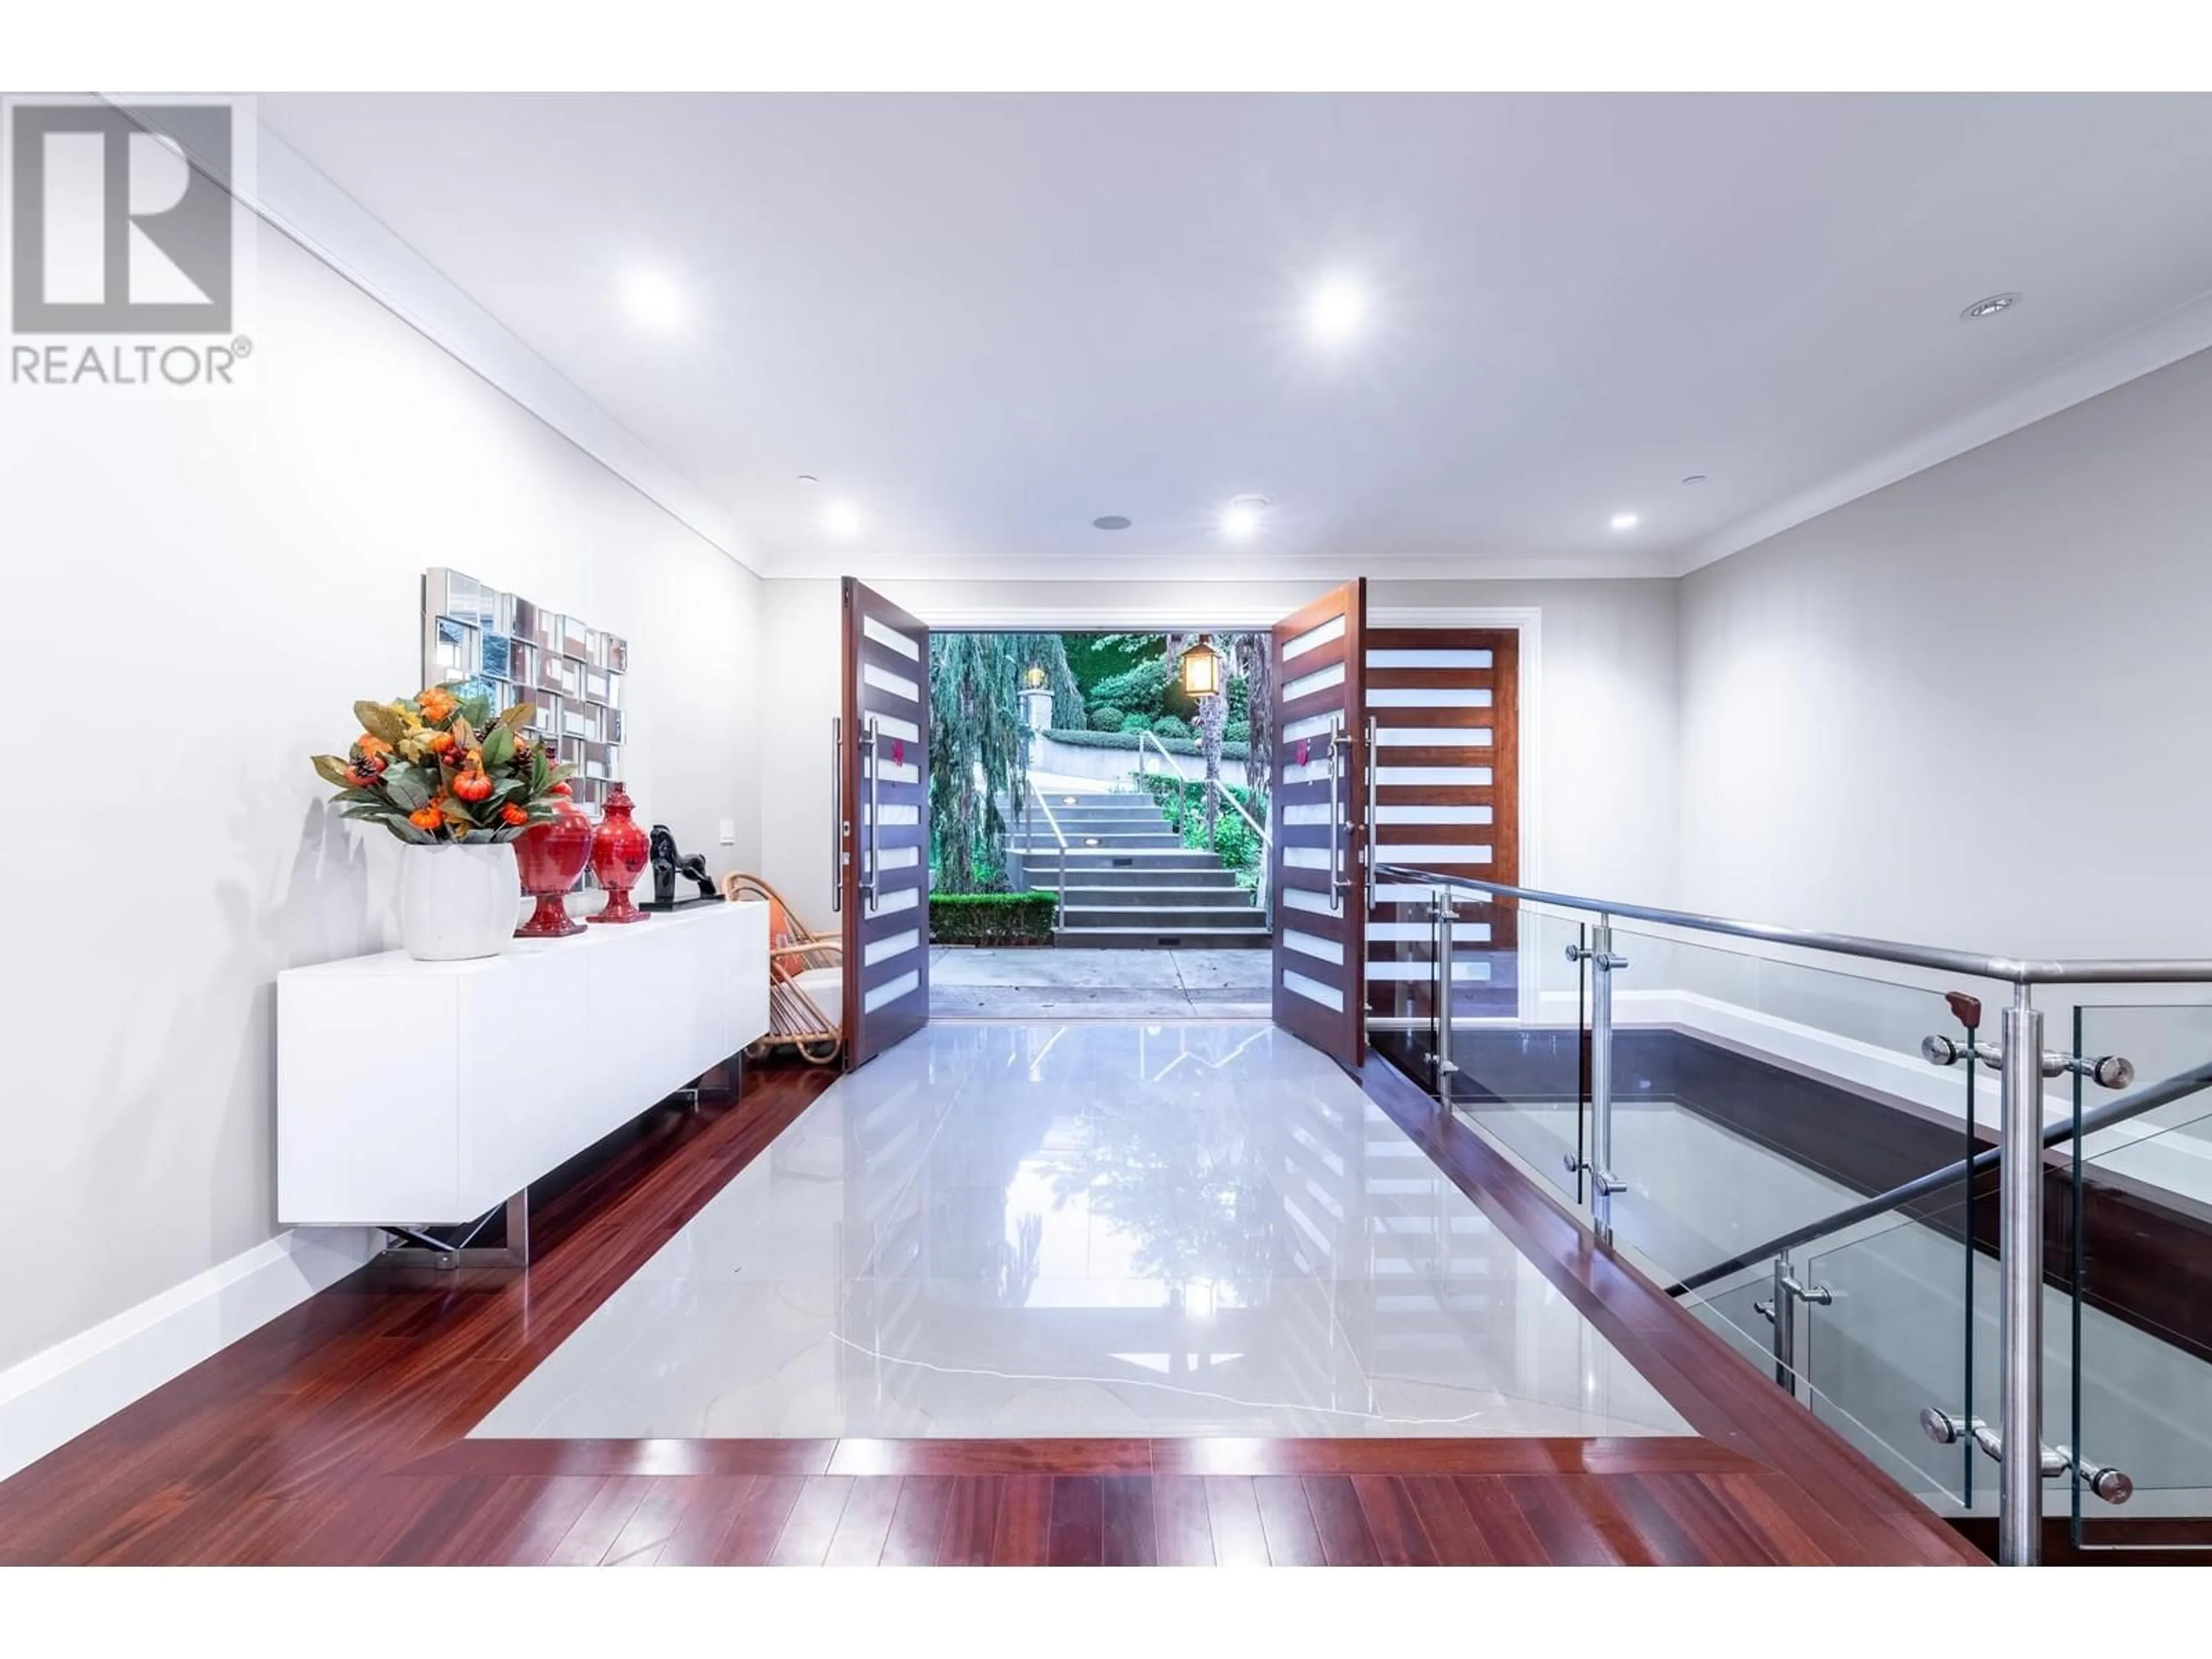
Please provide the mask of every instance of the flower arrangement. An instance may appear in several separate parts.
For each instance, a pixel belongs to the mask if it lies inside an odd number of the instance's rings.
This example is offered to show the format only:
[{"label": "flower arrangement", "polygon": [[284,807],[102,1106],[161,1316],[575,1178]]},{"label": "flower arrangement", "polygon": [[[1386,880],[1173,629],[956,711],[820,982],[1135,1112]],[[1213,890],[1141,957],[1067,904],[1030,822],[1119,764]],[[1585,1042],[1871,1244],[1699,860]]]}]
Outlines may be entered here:
[{"label": "flower arrangement", "polygon": [[345,756],[318,755],[313,762],[318,775],[337,789],[345,817],[380,823],[410,844],[507,842],[554,817],[553,797],[568,794],[569,765],[550,763],[542,744],[523,729],[534,710],[525,702],[493,718],[488,699],[463,685],[442,685],[392,702],[356,702],[353,709],[363,729]]}]

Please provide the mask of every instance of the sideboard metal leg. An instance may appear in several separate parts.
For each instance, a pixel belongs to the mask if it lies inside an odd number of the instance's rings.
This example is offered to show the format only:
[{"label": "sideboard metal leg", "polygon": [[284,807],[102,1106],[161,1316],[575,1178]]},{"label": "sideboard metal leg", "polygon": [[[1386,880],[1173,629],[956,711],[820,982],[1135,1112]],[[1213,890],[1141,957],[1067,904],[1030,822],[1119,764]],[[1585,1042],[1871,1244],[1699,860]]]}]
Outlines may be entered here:
[{"label": "sideboard metal leg", "polygon": [[441,1272],[465,1268],[525,1269],[530,1262],[530,1241],[527,1186],[504,1200],[506,1243],[498,1248],[473,1243],[496,1212],[488,1212],[464,1231],[459,1239],[447,1241],[420,1228],[386,1224],[381,1230],[392,1241],[378,1259],[389,1265],[428,1267]]},{"label": "sideboard metal leg", "polygon": [[[517,1267],[527,1267],[531,1258],[530,1234],[527,1190],[526,1186],[510,1196],[506,1204],[506,1224],[507,1243],[504,1255],[510,1259],[507,1262],[490,1265],[508,1265]],[[487,1250],[486,1255],[496,1254]]]}]

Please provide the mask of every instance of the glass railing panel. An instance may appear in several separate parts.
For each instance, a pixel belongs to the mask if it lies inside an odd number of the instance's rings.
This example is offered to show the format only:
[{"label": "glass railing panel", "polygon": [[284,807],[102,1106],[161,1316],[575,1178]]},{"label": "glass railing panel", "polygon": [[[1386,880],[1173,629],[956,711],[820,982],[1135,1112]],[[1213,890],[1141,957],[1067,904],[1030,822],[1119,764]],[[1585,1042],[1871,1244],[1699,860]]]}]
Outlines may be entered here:
[{"label": "glass railing panel", "polygon": [[1626,1185],[1612,1204],[1616,1245],[1670,1284],[1847,1210],[1854,1203],[1966,1158],[1976,1127],[1985,1132],[1996,1118],[1996,1079],[1990,1068],[1968,1060],[1938,1066],[1922,1052],[1924,1040],[1941,1037],[1963,1051],[1970,1035],[1946,992],[1983,999],[1992,1030],[2001,1002],[1995,988],[1977,983],[1936,988],[1616,925],[1613,981],[1613,1064],[1612,1176]]},{"label": "glass railing panel", "polygon": [[1923,1431],[1922,1414],[1929,1409],[1964,1417],[1966,1401],[1989,1395],[1984,1414],[1994,1408],[1996,1350],[1994,1340],[1995,1280],[1968,1245],[1972,1229],[1994,1225],[1993,1201],[1982,1194],[1969,1200],[1963,1186],[1921,1206],[1910,1217],[1893,1212],[1803,1248],[1792,1257],[1796,1279],[1809,1294],[1799,1299],[1798,1393],[1814,1412],[1912,1492],[1939,1510],[1966,1510],[1995,1497],[1995,1468],[1968,1440],[1939,1444]]},{"label": "glass railing panel", "polygon": [[1571,951],[1587,934],[1581,920],[1462,887],[1451,888],[1449,1029],[1446,1031],[1438,990],[1437,899],[1444,884],[1384,881],[1369,921],[1369,1019],[1370,1044],[1461,1116],[1488,1131],[1494,1143],[1554,1193],[1573,1204],[1581,1198],[1579,1164],[1587,1103],[1586,970]]},{"label": "glass railing panel", "polygon": [[[2081,1156],[2062,1183],[2050,1182],[2046,1234],[2055,1241],[2046,1261],[2069,1293],[2048,1315],[2045,1439],[2080,1449],[2081,1468],[2062,1483],[2078,1542],[2087,1547],[2172,1546],[2174,1521],[2212,1517],[2212,1091],[2198,1091],[2080,1138]],[[2122,1089],[2099,1089],[2092,1076],[2068,1078],[2076,1121],[2212,1060],[2212,1006],[2079,1006],[2071,1018],[2074,1054],[2091,1061],[2114,1055],[2127,1061],[2134,1076]],[[2105,1468],[2122,1471],[2132,1490],[2123,1504],[2108,1501],[2118,1483],[2092,1478]]]},{"label": "glass railing panel", "polygon": [[1503,997],[1478,982],[1460,988],[1455,995],[1450,1051],[1453,1066],[1443,1097],[1462,1120],[1474,1123],[1522,1167],[1571,1203],[1584,1196],[1580,1167],[1587,1139],[1588,1075],[1588,971],[1578,957],[1588,932],[1580,919],[1501,900],[1490,908],[1493,938],[1486,947],[1491,984],[1508,968],[1514,977],[1511,994]]}]

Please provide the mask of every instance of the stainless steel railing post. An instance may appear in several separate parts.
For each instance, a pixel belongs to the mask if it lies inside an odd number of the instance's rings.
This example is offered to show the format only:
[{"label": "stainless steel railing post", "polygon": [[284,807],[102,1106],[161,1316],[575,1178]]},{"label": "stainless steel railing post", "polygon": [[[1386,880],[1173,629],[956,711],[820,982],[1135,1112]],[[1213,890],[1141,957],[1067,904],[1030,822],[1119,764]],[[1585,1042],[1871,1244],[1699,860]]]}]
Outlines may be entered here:
[{"label": "stainless steel railing post", "polygon": [[1432,916],[1435,931],[1433,956],[1435,970],[1432,1005],[1437,1023],[1434,1047],[1437,1097],[1448,1115],[1451,1110],[1450,1080],[1457,1068],[1451,1057],[1452,1041],[1454,924],[1453,899],[1449,886],[1436,888]]},{"label": "stainless steel railing post", "polygon": [[2000,1230],[2002,1407],[1998,1530],[2000,1565],[2032,1565],[2039,1563],[2042,1512],[2043,1236],[2042,1012],[2033,1006],[2031,985],[2021,981],[2003,1016]]},{"label": "stainless steel railing post", "polygon": [[1613,1061],[1612,931],[1609,915],[1601,914],[1592,932],[1589,955],[1592,968],[1591,1063],[1591,1200],[1593,1229],[1600,1243],[1610,1246],[1613,1237],[1612,1200],[1617,1188],[1612,1176],[1612,1119]]}]

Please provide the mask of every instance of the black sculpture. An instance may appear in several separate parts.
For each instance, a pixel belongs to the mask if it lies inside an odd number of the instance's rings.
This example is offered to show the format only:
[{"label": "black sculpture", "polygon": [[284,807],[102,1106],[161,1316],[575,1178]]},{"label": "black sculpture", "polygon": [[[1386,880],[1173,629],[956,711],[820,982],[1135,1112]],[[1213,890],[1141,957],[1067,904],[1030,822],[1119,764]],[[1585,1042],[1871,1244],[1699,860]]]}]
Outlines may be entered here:
[{"label": "black sculpture", "polygon": [[[650,830],[649,850],[653,884],[653,898],[641,907],[649,909],[668,910],[701,902],[720,902],[720,896],[707,871],[704,854],[682,854],[671,831],[665,825],[654,824]],[[675,896],[678,877],[690,878],[699,888],[698,896],[679,901]]]}]

